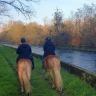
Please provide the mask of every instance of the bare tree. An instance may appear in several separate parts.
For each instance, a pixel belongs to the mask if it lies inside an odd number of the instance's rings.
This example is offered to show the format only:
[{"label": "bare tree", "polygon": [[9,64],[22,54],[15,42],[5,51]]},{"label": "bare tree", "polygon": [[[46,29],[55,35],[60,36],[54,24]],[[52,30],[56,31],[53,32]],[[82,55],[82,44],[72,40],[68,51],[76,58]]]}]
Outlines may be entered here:
[{"label": "bare tree", "polygon": [[92,3],[91,5],[83,4],[85,5],[81,8],[79,8],[75,14],[75,19],[76,17],[75,23],[76,23],[74,28],[76,29],[75,32],[75,33],[79,33],[77,34],[79,35],[81,39],[81,43],[83,43],[83,45],[85,41],[85,44],[84,46],[93,46],[94,44],[93,43],[95,39],[94,40],[94,35],[96,32],[96,26],[95,28],[96,22],[96,5]]},{"label": "bare tree", "polygon": [[0,0],[0,15],[5,16],[10,16],[10,15],[5,13],[8,11],[9,11],[8,8],[9,7],[15,8],[13,9],[19,13],[23,14],[26,18],[32,18],[30,17],[34,16],[35,10],[34,12],[33,5],[31,4],[36,3],[37,3],[41,0]]},{"label": "bare tree", "polygon": [[56,34],[61,32],[62,31],[62,27],[64,27],[62,20],[63,22],[63,11],[62,11],[58,8],[56,8],[56,13],[55,11],[53,15],[54,19],[54,26]]}]

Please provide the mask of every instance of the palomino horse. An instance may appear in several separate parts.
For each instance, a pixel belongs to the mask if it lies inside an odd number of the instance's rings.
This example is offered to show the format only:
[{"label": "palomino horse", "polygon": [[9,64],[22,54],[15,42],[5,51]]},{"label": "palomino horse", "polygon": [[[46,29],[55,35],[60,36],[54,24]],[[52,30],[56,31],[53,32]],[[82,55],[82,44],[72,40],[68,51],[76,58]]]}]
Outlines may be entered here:
[{"label": "palomino horse", "polygon": [[21,92],[24,92],[24,87],[27,95],[28,96],[29,96],[29,95],[31,91],[31,87],[30,80],[32,69],[32,64],[31,60],[27,59],[20,59],[18,62],[18,75],[20,82]]},{"label": "palomino horse", "polygon": [[[61,91],[62,91],[62,85],[63,87],[62,78],[60,72],[61,67],[60,64],[60,60],[58,56],[54,55],[47,55],[49,56],[45,57],[44,61],[44,65],[45,69],[47,69],[50,74],[51,84],[52,84],[52,88],[55,88],[55,82],[56,84],[56,90]],[[53,73],[54,71],[54,75]],[[46,76],[47,76],[47,75],[46,74]],[[46,78],[47,80],[47,77]],[[55,78],[55,79],[54,80],[54,78]]]}]

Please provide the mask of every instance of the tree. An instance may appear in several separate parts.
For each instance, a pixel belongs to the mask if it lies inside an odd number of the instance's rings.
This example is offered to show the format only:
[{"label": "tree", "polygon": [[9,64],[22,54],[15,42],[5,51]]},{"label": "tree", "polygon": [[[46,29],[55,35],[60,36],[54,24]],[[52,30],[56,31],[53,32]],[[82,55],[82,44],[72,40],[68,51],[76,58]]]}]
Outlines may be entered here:
[{"label": "tree", "polygon": [[[8,29],[7,37],[11,38],[10,41],[11,42],[17,43],[20,42],[20,38],[24,36],[25,32],[25,28],[26,29],[24,24],[20,21],[16,21],[14,22],[13,23],[13,24],[10,29],[9,31]],[[9,41],[9,40],[8,39],[8,41]]]},{"label": "tree", "polygon": [[8,23],[3,24],[2,27],[2,33],[4,31],[8,31],[11,27],[13,25],[13,21],[9,20]]},{"label": "tree", "polygon": [[5,16],[10,16],[10,15],[5,13],[7,12],[8,10],[9,12],[8,7],[10,7],[14,8],[15,11],[19,12],[25,16],[27,18],[31,18],[31,16],[34,16],[34,12],[36,11],[33,10],[32,3],[36,3],[40,1],[38,0],[0,0],[0,15]]},{"label": "tree", "polygon": [[[95,28],[96,22],[96,5],[95,4],[91,4],[91,5],[84,4],[83,8],[77,9],[79,10],[75,13],[76,21],[76,25],[75,26],[76,30],[78,33],[81,39],[81,45],[83,42],[84,46],[93,46],[94,44],[93,43],[95,39],[94,40],[94,35],[96,32],[96,26]],[[85,41],[85,45],[84,43]]]},{"label": "tree", "polygon": [[61,32],[64,26],[63,21],[62,23],[63,17],[63,12],[58,8],[56,8],[56,13],[55,11],[53,15],[54,17],[54,26],[56,34]]}]

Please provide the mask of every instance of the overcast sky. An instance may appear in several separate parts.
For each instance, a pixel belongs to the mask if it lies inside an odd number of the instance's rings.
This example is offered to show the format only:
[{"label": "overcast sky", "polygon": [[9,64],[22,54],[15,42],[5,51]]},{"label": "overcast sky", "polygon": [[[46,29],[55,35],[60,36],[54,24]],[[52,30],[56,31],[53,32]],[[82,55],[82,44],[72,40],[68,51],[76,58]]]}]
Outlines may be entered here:
[{"label": "overcast sky", "polygon": [[[52,14],[55,12],[56,8],[56,7],[60,8],[63,12],[65,18],[66,18],[70,17],[71,13],[71,11],[75,12],[78,8],[82,8],[85,3],[91,5],[91,3],[92,3],[96,4],[96,0],[40,0],[42,1],[38,4],[33,4],[33,6],[36,12],[36,16],[34,17],[30,20],[25,19],[24,16],[20,15],[19,13],[19,15],[16,13],[12,11],[14,10],[11,10],[11,15],[12,13],[13,18],[10,19],[15,20],[20,20],[26,23],[27,22],[36,22],[43,25],[44,21],[43,20],[46,16],[49,20],[53,18]],[[6,22],[9,20],[7,18],[3,20]]]}]

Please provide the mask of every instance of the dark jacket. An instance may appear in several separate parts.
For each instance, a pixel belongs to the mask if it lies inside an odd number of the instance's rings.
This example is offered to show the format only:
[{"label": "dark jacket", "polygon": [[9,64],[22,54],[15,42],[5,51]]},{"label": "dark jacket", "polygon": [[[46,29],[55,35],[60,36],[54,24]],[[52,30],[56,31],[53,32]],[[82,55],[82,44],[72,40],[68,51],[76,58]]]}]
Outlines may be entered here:
[{"label": "dark jacket", "polygon": [[22,58],[29,59],[33,58],[32,57],[32,53],[31,55],[32,52],[31,47],[27,44],[20,44],[22,45],[18,45],[20,46],[18,47],[16,52],[18,55],[18,60]]},{"label": "dark jacket", "polygon": [[54,43],[50,40],[47,40],[44,44],[43,49],[44,51],[44,55],[45,57],[50,54],[55,55],[55,47]]}]

